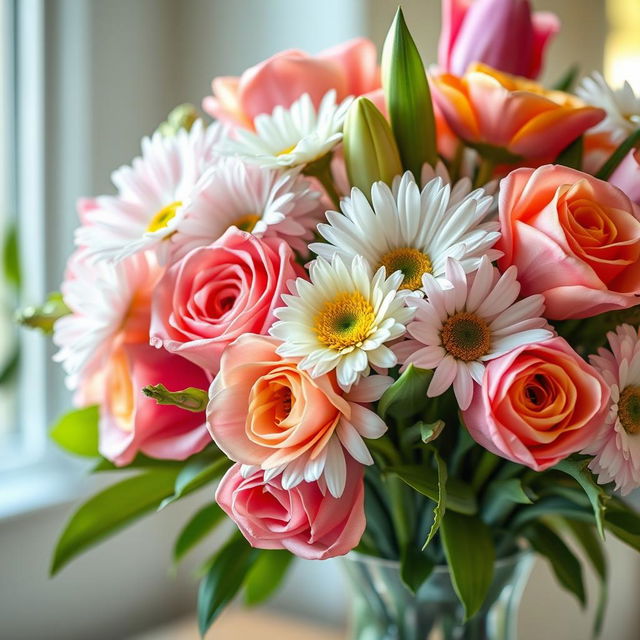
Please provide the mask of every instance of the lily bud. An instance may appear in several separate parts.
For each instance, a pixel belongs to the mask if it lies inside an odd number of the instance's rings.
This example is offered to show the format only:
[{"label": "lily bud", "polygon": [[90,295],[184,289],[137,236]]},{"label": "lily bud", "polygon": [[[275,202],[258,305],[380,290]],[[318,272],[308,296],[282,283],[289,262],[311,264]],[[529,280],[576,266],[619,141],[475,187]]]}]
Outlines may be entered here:
[{"label": "lily bud", "polygon": [[155,400],[157,404],[164,405],[172,405],[193,412],[201,412],[206,410],[208,399],[208,395],[205,390],[191,387],[175,392],[169,391],[163,384],[145,386],[142,390],[145,395]]},{"label": "lily bud", "polygon": [[366,194],[370,194],[371,186],[375,181],[383,181],[390,186],[394,177],[402,173],[402,166],[398,149],[389,124],[381,113],[369,99],[362,97],[355,99],[348,112],[344,124],[344,153],[347,172],[351,185],[358,188]]}]

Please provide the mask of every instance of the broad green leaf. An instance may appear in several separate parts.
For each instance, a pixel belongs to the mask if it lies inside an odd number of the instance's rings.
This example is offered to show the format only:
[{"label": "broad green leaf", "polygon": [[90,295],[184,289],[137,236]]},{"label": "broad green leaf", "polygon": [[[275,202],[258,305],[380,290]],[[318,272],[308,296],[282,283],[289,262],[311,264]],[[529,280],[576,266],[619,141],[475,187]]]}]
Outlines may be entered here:
[{"label": "broad green leaf", "polygon": [[173,468],[178,470],[185,466],[185,461],[171,460],[167,460],[152,458],[138,452],[133,461],[125,466],[118,466],[103,457],[92,469],[91,472],[96,473],[118,471],[127,471],[133,469],[139,470],[161,468]]},{"label": "broad green leaf", "polygon": [[608,180],[615,170],[627,155],[633,148],[637,148],[640,143],[640,129],[638,129],[631,134],[620,144],[598,172],[595,177],[604,180]]},{"label": "broad green leaf", "polygon": [[[407,484],[420,493],[437,503],[439,494],[437,470],[420,465],[412,466],[389,467],[387,471],[398,476]],[[476,498],[470,486],[462,481],[455,477],[448,477],[446,484],[446,505],[448,509],[464,514],[471,515],[477,513],[477,505]]]},{"label": "broad green leaf", "polygon": [[260,554],[248,573],[245,582],[245,603],[250,606],[259,604],[269,599],[281,585],[294,558],[292,554],[285,550],[261,550]]},{"label": "broad green leaf", "polygon": [[579,65],[576,64],[567,69],[567,70],[563,76],[552,86],[552,89],[557,91],[570,92],[574,85],[580,70]]},{"label": "broad green leaf", "polygon": [[401,9],[399,7],[385,41],[382,56],[382,82],[389,116],[404,168],[410,170],[419,182],[423,164],[426,162],[433,166],[437,163],[436,131],[432,100],[424,66],[417,48],[408,29]]},{"label": "broad green leaf", "polygon": [[594,517],[591,507],[581,507],[572,501],[560,496],[548,496],[540,498],[534,505],[528,505],[524,508],[518,511],[512,519],[509,527],[516,531],[533,521],[552,515],[557,515],[564,516],[571,519],[589,523],[594,523]]},{"label": "broad green leaf", "polygon": [[502,480],[496,480],[490,483],[487,490],[482,512],[486,522],[492,523],[496,522],[502,518],[517,504],[532,504],[532,498],[535,497],[530,490],[526,490],[523,486],[520,478],[510,478]]},{"label": "broad green leaf", "polygon": [[200,633],[203,636],[228,603],[232,600],[239,591],[246,577],[259,554],[259,550],[252,548],[240,533],[236,533],[215,555],[210,563],[207,571],[200,584],[198,595],[198,621]]},{"label": "broad green leaf", "polygon": [[61,447],[67,451],[74,454],[87,457],[99,457],[98,447],[99,437],[98,433],[99,411],[98,405],[81,409],[73,410],[63,415],[55,424],[50,433],[50,437]]},{"label": "broad green leaf", "polygon": [[51,575],[55,574],[73,558],[105,538],[157,507],[162,500],[173,492],[178,469],[157,469],[124,480],[109,487],[91,498],[79,508],[71,518],[57,543],[51,569]]},{"label": "broad green leaf", "polygon": [[636,550],[640,551],[640,515],[632,509],[617,499],[616,501],[611,503],[605,514],[605,524],[606,528],[622,541]]},{"label": "broad green leaf", "polygon": [[495,552],[490,529],[477,517],[467,516],[447,510],[439,530],[448,564],[450,569],[454,588],[465,609],[466,620],[471,618],[482,606],[492,582],[495,559]]},{"label": "broad green leaf", "polygon": [[592,506],[599,534],[604,540],[604,523],[605,501],[608,497],[602,487],[596,483],[591,472],[587,468],[589,461],[588,459],[580,460],[564,459],[552,468],[555,470],[561,471],[572,477],[578,482],[585,492]]},{"label": "broad green leaf", "polygon": [[410,364],[397,380],[387,389],[380,399],[378,405],[378,412],[383,419],[390,413],[400,418],[407,417],[421,413],[428,400],[426,396],[426,392],[433,372],[418,368]]},{"label": "broad green leaf", "polygon": [[447,496],[446,486],[447,480],[447,466],[437,450],[434,447],[434,459],[436,463],[438,477],[437,481],[438,487],[438,495],[436,504],[433,513],[433,522],[425,542],[423,546],[423,550],[427,547],[435,535],[439,528],[446,510]]},{"label": "broad green leaf", "polygon": [[366,533],[370,541],[377,550],[385,557],[390,558],[394,556],[394,535],[391,521],[391,517],[384,501],[385,490],[377,485],[378,484],[372,476],[376,471],[371,467],[367,467],[365,474],[365,491],[364,504],[366,519]]},{"label": "broad green leaf", "polygon": [[19,249],[17,231],[17,226],[13,223],[7,230],[4,241],[2,256],[3,269],[5,280],[11,284],[15,289],[19,289],[21,285],[21,273],[19,255]]},{"label": "broad green leaf", "polygon": [[580,603],[585,607],[586,599],[581,566],[580,562],[559,536],[553,530],[539,522],[537,522],[529,526],[525,533],[534,550],[547,558],[556,577],[561,585],[576,596]]},{"label": "broad green leaf", "polygon": [[562,165],[579,170],[582,168],[582,164],[584,145],[584,137],[580,136],[566,147],[557,157],[554,164]]},{"label": "broad green leaf", "polygon": [[401,578],[403,582],[412,593],[415,593],[429,576],[434,568],[434,563],[424,552],[411,545],[406,545],[403,549],[401,555],[400,563]]},{"label": "broad green leaf", "polygon": [[214,502],[206,505],[197,512],[185,526],[180,533],[175,543],[173,551],[173,558],[175,565],[192,549],[217,527],[217,525],[224,519],[225,515],[224,511]]}]

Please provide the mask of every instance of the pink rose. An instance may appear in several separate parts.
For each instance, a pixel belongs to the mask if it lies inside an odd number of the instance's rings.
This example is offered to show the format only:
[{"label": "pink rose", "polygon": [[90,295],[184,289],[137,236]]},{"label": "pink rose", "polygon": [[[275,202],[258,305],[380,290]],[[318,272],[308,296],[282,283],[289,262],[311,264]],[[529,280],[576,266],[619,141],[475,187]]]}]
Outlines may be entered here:
[{"label": "pink rose", "polygon": [[103,394],[100,410],[100,453],[119,466],[129,464],[139,451],[155,458],[177,460],[183,460],[204,448],[211,440],[205,424],[205,413],[193,413],[174,406],[160,405],[143,394],[142,387],[163,383],[171,391],[180,390],[188,387],[207,388],[210,379],[203,370],[183,358],[144,344],[127,344],[112,353],[109,364],[101,379]]},{"label": "pink rose", "polygon": [[627,155],[609,178],[609,182],[624,191],[629,198],[637,204],[640,204],[640,150],[636,149],[632,149]]},{"label": "pink rose", "polygon": [[541,343],[519,347],[487,364],[482,384],[475,386],[471,405],[463,414],[464,421],[472,437],[482,446],[499,456],[539,471],[545,470],[571,454],[580,451],[591,442],[606,416],[609,397],[609,388],[599,373],[578,355],[564,339],[557,337]]},{"label": "pink rose", "polygon": [[282,305],[281,294],[287,291],[286,283],[298,275],[293,252],[283,240],[274,238],[259,238],[231,226],[214,244],[192,250],[181,260],[169,268],[154,292],[150,333],[152,345],[181,355],[213,373],[217,373],[222,352],[226,346],[241,335],[248,333],[265,334],[274,321],[273,310]]},{"label": "pink rose", "polygon": [[545,295],[546,317],[554,319],[580,318],[593,316],[606,311],[631,307],[640,302],[640,208],[616,187],[582,172],[561,166],[547,165],[537,169],[523,168],[512,172],[500,183],[499,212],[502,236],[495,247],[504,253],[498,264],[502,270],[516,264],[523,296],[539,293]]},{"label": "pink rose", "polygon": [[265,482],[263,471],[257,471],[245,479],[240,472],[241,464],[236,464],[223,476],[216,493],[216,501],[235,523],[252,546],[264,549],[285,549],[302,558],[319,560],[346,554],[358,544],[366,526],[364,510],[364,488],[362,466],[350,458],[347,464],[347,483],[342,498],[336,499],[328,492],[323,492],[316,482],[304,482],[289,490],[283,489],[279,477]]},{"label": "pink rose", "polygon": [[280,105],[287,108],[304,93],[308,93],[316,108],[327,91],[336,89],[338,103],[350,95],[360,95],[368,93],[380,87],[379,72],[375,45],[369,40],[358,38],[324,51],[313,57],[299,50],[289,50],[281,52],[245,71],[241,77],[216,77],[212,83],[213,96],[206,97],[203,101],[203,109],[213,117],[229,123],[252,128],[255,117],[263,113],[271,114],[275,106]]}]

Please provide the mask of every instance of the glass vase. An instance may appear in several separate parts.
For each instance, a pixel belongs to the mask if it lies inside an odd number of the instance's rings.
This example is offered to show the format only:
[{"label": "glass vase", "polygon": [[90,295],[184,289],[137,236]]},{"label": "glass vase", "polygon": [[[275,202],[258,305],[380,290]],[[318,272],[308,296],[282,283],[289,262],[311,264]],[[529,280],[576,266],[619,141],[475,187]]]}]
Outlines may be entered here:
[{"label": "glass vase", "polygon": [[464,622],[464,610],[455,593],[448,566],[437,566],[416,593],[412,594],[401,581],[399,563],[354,553],[349,554],[344,561],[353,591],[350,640],[517,640],[517,617],[520,600],[531,570],[533,555],[527,552],[519,552],[513,555],[496,561],[493,581],[483,607],[472,619]]}]

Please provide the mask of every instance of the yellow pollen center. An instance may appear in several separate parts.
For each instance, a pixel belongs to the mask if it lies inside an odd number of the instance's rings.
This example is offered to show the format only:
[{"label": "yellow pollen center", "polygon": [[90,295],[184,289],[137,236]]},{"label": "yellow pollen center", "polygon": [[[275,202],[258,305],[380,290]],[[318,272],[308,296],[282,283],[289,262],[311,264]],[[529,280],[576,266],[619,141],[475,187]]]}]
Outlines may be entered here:
[{"label": "yellow pollen center", "polygon": [[295,143],[290,146],[276,153],[278,154],[275,155],[279,156],[291,153],[296,147],[298,143]]},{"label": "yellow pollen center", "polygon": [[147,227],[147,232],[154,232],[167,227],[168,223],[175,217],[177,209],[182,205],[182,201],[175,201],[156,212],[150,221]]},{"label": "yellow pollen center", "polygon": [[488,324],[481,318],[469,312],[460,312],[446,319],[441,331],[441,339],[443,348],[455,358],[467,362],[476,360],[489,352],[491,344],[491,334]]},{"label": "yellow pollen center", "polygon": [[404,276],[400,289],[418,290],[422,285],[422,276],[426,273],[432,273],[432,264],[429,256],[414,248],[400,248],[388,252],[381,257],[378,267],[384,266],[388,275],[396,271],[401,271]]},{"label": "yellow pollen center", "polygon": [[235,221],[234,225],[239,229],[246,232],[252,232],[255,227],[257,223],[261,218],[261,216],[254,214],[248,214]]},{"label": "yellow pollen center", "polygon": [[316,317],[314,323],[314,328],[318,338],[321,343],[332,349],[339,350],[361,346],[362,342],[373,332],[375,320],[374,309],[368,300],[359,292],[340,293],[331,301],[326,302]]},{"label": "yellow pollen center", "polygon": [[621,392],[618,404],[618,416],[623,427],[628,434],[633,435],[640,433],[640,385],[629,385]]}]

